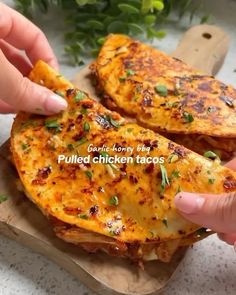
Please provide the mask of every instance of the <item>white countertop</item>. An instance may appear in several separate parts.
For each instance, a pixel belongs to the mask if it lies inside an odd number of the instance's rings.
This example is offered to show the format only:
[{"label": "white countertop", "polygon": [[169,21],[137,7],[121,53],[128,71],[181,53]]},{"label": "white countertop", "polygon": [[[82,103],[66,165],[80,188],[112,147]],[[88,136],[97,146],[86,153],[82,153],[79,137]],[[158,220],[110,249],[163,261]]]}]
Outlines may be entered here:
[{"label": "white countertop", "polygon": [[[46,294],[67,295],[90,295],[94,294],[68,273],[44,257],[0,235],[0,295],[42,295]],[[161,294],[170,295],[206,295],[210,294],[221,295],[236,295],[236,255],[233,248],[218,240],[216,236],[212,236],[196,244],[188,252],[185,258],[167,287]],[[222,80],[235,86],[236,88],[236,74],[234,70],[236,66],[236,1],[230,0],[208,0],[205,9],[213,15],[213,23],[222,27],[231,36],[231,47],[224,64],[218,76]],[[68,78],[72,78],[79,69],[66,65],[63,55],[62,35],[63,25],[50,21],[50,26],[46,19],[43,27],[59,59],[61,66],[61,72]],[[187,21],[185,20],[178,24],[167,27],[168,36],[163,41],[159,41],[155,43],[161,49],[167,52],[173,52],[179,39],[186,28]],[[8,138],[12,122],[13,115],[0,115],[0,145]],[[12,4],[12,0],[2,1],[8,4]]]}]

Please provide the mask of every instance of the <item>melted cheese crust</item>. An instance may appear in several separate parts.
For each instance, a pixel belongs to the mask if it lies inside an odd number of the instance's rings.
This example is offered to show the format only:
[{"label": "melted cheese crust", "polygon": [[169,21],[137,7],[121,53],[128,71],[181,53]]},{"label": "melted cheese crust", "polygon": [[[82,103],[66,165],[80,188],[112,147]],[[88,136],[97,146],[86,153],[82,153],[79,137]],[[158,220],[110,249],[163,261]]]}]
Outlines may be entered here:
[{"label": "melted cheese crust", "polygon": [[[14,122],[11,137],[11,148],[15,164],[25,190],[32,201],[51,219],[55,219],[64,224],[63,228],[57,228],[56,233],[65,240],[77,243],[81,238],[81,231],[90,232],[92,241],[95,233],[104,242],[111,239],[116,243],[127,243],[131,245],[150,244],[181,239],[188,236],[200,228],[181,217],[177,212],[174,206],[174,197],[179,190],[203,193],[224,193],[236,190],[236,173],[220,165],[215,161],[211,161],[192,152],[149,130],[143,128],[136,124],[126,122],[119,114],[108,110],[99,103],[88,97],[86,93],[74,88],[72,84],[60,76],[43,62],[38,62],[30,75],[30,79],[64,95],[68,102],[69,106],[67,110],[55,116],[47,117],[19,112]],[[137,155],[146,156],[145,152],[136,152],[136,146],[141,145],[152,147],[149,156],[154,157],[164,157],[166,161],[163,165],[167,174],[169,183],[162,187],[163,179],[160,169],[160,165],[140,164],[117,164],[113,166],[93,163],[80,165],[76,164],[57,163],[58,155],[62,154],[70,156],[74,154],[95,157],[97,152],[87,152],[89,144],[97,146],[129,146],[134,147],[133,158]],[[130,153],[123,151],[118,156],[130,156]],[[110,151],[108,156],[114,156],[116,152]],[[214,179],[214,184],[209,182],[209,178]]]},{"label": "melted cheese crust", "polygon": [[[124,35],[109,35],[102,48],[96,61],[91,68],[97,79],[98,83],[97,87],[104,97],[107,104],[115,110],[119,110],[125,114],[136,118],[137,122],[143,126],[158,132],[168,133],[179,140],[177,142],[195,151],[204,153],[207,149],[221,150],[225,160],[230,158],[236,149],[236,90],[232,87],[226,85],[210,76],[207,76],[202,73],[191,68],[181,61],[168,56],[162,52],[145,44],[135,41]],[[205,141],[204,148],[200,143],[195,147],[180,134],[194,135],[200,134],[212,137],[217,144],[216,147]],[[226,142],[230,140],[230,151],[221,148],[222,142],[221,137]]]}]

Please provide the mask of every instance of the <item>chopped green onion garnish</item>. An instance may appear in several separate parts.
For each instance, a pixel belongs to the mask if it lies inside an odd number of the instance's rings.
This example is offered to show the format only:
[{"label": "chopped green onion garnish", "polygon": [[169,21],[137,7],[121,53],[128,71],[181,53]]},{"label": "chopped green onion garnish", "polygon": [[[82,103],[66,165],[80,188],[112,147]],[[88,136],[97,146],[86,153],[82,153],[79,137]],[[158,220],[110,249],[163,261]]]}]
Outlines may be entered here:
[{"label": "chopped green onion garnish", "polygon": [[55,129],[57,132],[61,131],[61,127],[59,123],[58,123],[56,119],[52,119],[54,120],[46,120],[45,123],[45,127],[48,129]]},{"label": "chopped green onion garnish", "polygon": [[161,163],[160,165],[161,175],[162,179],[161,186],[161,192],[163,193],[167,184],[168,185],[170,184],[169,181],[166,169],[165,168]]},{"label": "chopped green onion garnish", "polygon": [[208,178],[208,183],[210,184],[214,184],[215,180],[214,178],[210,178],[209,180]]},{"label": "chopped green onion garnish", "polygon": [[126,70],[127,76],[131,76],[135,74],[135,72],[131,69],[129,69],[127,71]]},{"label": "chopped green onion garnish", "polygon": [[81,108],[80,112],[83,116],[84,115],[88,113],[88,110],[85,108]]},{"label": "chopped green onion garnish", "polygon": [[178,161],[179,160],[179,156],[177,154],[173,153],[174,154],[170,154],[167,160],[169,164],[170,163],[174,163]]},{"label": "chopped green onion garnish", "polygon": [[84,131],[88,132],[90,130],[90,126],[88,122],[85,122],[83,127]]},{"label": "chopped green onion garnish", "polygon": [[119,81],[122,82],[124,82],[126,79],[126,77],[122,76],[123,77],[119,77]]},{"label": "chopped green onion garnish", "polygon": [[87,142],[87,138],[83,137],[78,141],[77,140],[76,146],[79,146]]},{"label": "chopped green onion garnish", "polygon": [[91,180],[93,176],[93,173],[91,171],[87,170],[88,171],[85,171],[86,176]]},{"label": "chopped green onion garnish", "polygon": [[166,86],[164,85],[160,85],[162,84],[155,86],[155,89],[156,93],[160,95],[161,96],[166,97],[168,94],[168,90]]},{"label": "chopped green onion garnish", "polygon": [[78,216],[82,219],[83,219],[87,220],[88,218],[89,217],[85,214],[81,214]]},{"label": "chopped green onion garnish", "polygon": [[186,122],[190,123],[194,121],[194,119],[192,115],[193,114],[187,113],[189,112],[184,112],[183,115],[183,117],[185,121]]},{"label": "chopped green onion garnish", "polygon": [[75,94],[74,99],[77,103],[78,102],[82,100],[86,97],[85,96],[84,92],[80,91],[77,91],[76,96]]},{"label": "chopped green onion garnish", "polygon": [[180,104],[179,103],[178,101],[171,103],[171,107],[175,108],[176,107]]},{"label": "chopped green onion garnish", "polygon": [[110,117],[110,122],[115,128],[119,128],[120,127],[120,123]]},{"label": "chopped green onion garnish", "polygon": [[109,154],[106,152],[100,152],[100,155],[103,157],[109,157]]},{"label": "chopped green onion garnish", "polygon": [[119,128],[120,127],[120,123],[112,118],[110,115],[106,115],[104,116],[107,121],[111,123],[110,124],[116,128]]},{"label": "chopped green onion garnish", "polygon": [[164,102],[166,103],[161,103],[160,106],[163,106],[167,108],[176,108],[178,106],[179,102],[174,102],[172,103],[168,102]]},{"label": "chopped green onion garnish", "polygon": [[22,143],[21,148],[22,146],[22,150],[24,150],[24,151],[28,149],[29,149],[30,146],[28,145],[30,144]]},{"label": "chopped green onion garnish", "polygon": [[211,151],[208,151],[204,153],[204,157],[214,159],[218,158],[218,155]]},{"label": "chopped green onion garnish", "polygon": [[179,178],[180,176],[180,172],[176,170],[173,170],[171,174],[171,177],[169,178]]},{"label": "chopped green onion garnish", "polygon": [[115,195],[111,197],[109,201],[109,204],[112,206],[118,206],[119,202],[119,200],[118,196]]}]

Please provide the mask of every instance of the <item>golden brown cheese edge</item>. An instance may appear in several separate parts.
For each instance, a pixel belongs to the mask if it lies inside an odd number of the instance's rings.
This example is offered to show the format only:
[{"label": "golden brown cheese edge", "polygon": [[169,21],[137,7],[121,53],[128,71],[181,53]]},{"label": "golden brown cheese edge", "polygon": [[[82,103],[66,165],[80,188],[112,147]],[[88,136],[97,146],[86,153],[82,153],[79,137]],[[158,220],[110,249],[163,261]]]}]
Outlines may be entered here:
[{"label": "golden brown cheese edge", "polygon": [[236,138],[236,92],[234,88],[219,81],[198,71],[193,69],[182,62],[163,53],[147,45],[123,35],[109,35],[106,40],[102,48],[96,61],[92,66],[92,70],[97,78],[99,91],[114,104],[118,110],[122,110],[126,114],[135,117],[140,124],[153,130],[167,133],[198,134],[208,135],[213,137]]},{"label": "golden brown cheese edge", "polygon": [[[61,212],[60,212],[59,216],[57,212],[52,212],[50,206],[52,205],[50,202],[46,203],[42,203],[42,200],[36,196],[37,190],[34,190],[31,183],[26,181],[25,176],[25,171],[23,174],[21,168],[29,159],[28,154],[19,150],[20,147],[18,142],[14,142],[19,134],[19,127],[24,124],[26,119],[29,119],[29,115],[21,113],[16,118],[12,132],[11,144],[14,158],[19,174],[26,189],[35,203],[45,211],[47,215],[51,215],[61,220],[66,223],[103,234],[108,235],[108,233],[103,228],[93,226],[100,223],[93,222],[90,224],[85,220],[74,220],[73,216],[68,216]],[[199,177],[199,181],[195,187],[187,186],[191,190],[200,189],[205,192],[212,188],[212,192],[224,192],[235,189],[235,187],[226,188],[226,184],[235,183],[235,177],[234,173],[227,169],[221,167],[210,161],[197,156],[196,154],[185,151],[191,157],[187,160],[195,162],[196,157],[204,167],[205,164],[209,169],[213,168],[213,177],[216,177],[216,182],[214,187],[209,186],[205,178],[207,174],[207,168],[204,169],[204,178],[198,169],[192,177]],[[31,74],[31,79],[36,82],[40,83],[54,90],[57,89],[67,89],[73,87],[73,86],[45,65],[43,63],[39,63],[35,68]],[[167,229],[163,223],[160,229],[160,222],[155,225],[161,230],[163,236],[163,240],[170,239],[182,238],[182,236],[186,236],[198,228],[181,219],[172,207],[170,214],[170,218],[177,218],[177,227],[179,226],[183,233],[177,232],[177,228]],[[128,242],[137,239],[143,242],[143,234],[137,230],[137,234],[135,233],[132,237],[131,233],[126,236],[125,232],[115,238],[118,240],[123,240]],[[163,138],[158,137],[149,130],[148,133],[152,139],[157,138],[162,142],[166,144],[170,143]],[[187,162],[183,163],[186,159],[180,161],[180,167],[185,175],[186,172],[186,166]],[[94,102],[95,107],[97,110],[104,111],[104,109],[98,104]],[[143,129],[135,125],[128,125],[138,130],[142,131]],[[152,242],[151,235],[149,239],[145,234],[147,240]],[[183,180],[182,181],[187,189],[186,183],[190,183]],[[37,127],[35,130],[31,125],[30,130],[37,131]],[[43,138],[46,134],[51,136],[51,134],[43,133]],[[174,190],[178,187],[176,182]],[[147,207],[149,214],[151,208]],[[147,227],[149,228],[151,224],[147,223]],[[44,120],[40,116],[39,121]],[[114,133],[118,136],[118,131]],[[199,169],[199,165],[194,168]],[[136,201],[131,198],[131,202]],[[167,232],[171,230],[171,235]],[[197,176],[199,172],[201,177]],[[167,188],[167,194],[170,192]],[[32,170],[31,166],[28,170]],[[138,207],[143,208],[137,205],[135,205]],[[51,156],[54,153],[50,153]]]}]

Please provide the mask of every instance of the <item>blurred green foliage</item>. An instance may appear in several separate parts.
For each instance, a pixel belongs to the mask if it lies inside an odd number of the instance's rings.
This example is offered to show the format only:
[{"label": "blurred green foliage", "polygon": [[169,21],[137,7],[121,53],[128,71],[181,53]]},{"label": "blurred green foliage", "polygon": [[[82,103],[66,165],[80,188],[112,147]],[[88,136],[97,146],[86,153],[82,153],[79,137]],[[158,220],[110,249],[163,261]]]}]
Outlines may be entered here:
[{"label": "blurred green foliage", "polygon": [[74,64],[81,64],[83,55],[96,55],[101,45],[103,44],[105,36],[110,33],[122,33],[137,37],[141,36],[150,39],[157,38],[161,39],[165,36],[165,32],[157,29],[159,27],[169,19],[170,13],[174,10],[178,13],[180,18],[188,11],[191,20],[202,2],[201,0],[197,1],[189,0],[127,0],[125,1],[113,0],[39,0],[15,0],[16,8],[25,15],[30,18],[37,13],[47,13],[50,6],[58,6],[66,12],[66,23],[68,27],[68,32],[65,37],[65,51],[71,58]]}]

